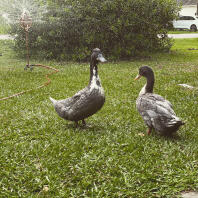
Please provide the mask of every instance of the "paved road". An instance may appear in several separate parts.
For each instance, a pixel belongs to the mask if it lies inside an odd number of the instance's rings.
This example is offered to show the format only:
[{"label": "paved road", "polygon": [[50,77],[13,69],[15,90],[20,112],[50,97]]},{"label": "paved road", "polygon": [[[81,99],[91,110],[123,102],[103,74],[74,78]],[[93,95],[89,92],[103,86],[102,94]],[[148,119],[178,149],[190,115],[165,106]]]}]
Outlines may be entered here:
[{"label": "paved road", "polygon": [[[168,37],[177,39],[178,37],[178,39],[181,38],[198,38],[198,33],[191,33],[189,34],[168,34]],[[0,35],[0,40],[13,40],[14,38],[12,36],[8,35]]]},{"label": "paved road", "polygon": [[0,35],[0,40],[13,40],[14,38],[12,36],[8,35]]}]

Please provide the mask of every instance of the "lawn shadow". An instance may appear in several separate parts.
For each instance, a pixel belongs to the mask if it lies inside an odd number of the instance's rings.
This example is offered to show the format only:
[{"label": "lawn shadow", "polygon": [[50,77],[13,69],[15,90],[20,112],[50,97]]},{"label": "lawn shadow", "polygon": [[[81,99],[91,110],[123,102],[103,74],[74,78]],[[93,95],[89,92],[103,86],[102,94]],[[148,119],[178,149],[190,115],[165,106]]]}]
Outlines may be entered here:
[{"label": "lawn shadow", "polygon": [[152,135],[154,136],[153,137],[158,139],[159,141],[159,139],[164,140],[170,141],[173,142],[178,142],[183,141],[182,135],[181,137],[178,133],[177,133],[170,135],[164,135],[156,133]]},{"label": "lawn shadow", "polygon": [[75,123],[70,123],[72,122],[68,123],[67,122],[66,126],[63,127],[66,129],[70,129],[74,130],[74,131],[79,133],[84,132],[101,133],[105,131],[106,131],[106,130],[105,126],[104,126],[100,124],[96,124],[92,122],[88,123],[84,126],[85,125],[80,124],[76,127]]}]

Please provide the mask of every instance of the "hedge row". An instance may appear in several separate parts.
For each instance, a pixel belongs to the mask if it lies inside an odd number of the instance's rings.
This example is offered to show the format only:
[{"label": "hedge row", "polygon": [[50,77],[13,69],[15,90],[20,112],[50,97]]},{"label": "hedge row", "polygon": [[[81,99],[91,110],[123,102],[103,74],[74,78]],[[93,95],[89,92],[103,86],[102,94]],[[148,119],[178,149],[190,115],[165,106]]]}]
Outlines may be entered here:
[{"label": "hedge row", "polygon": [[[112,59],[129,59],[135,56],[143,56],[152,51],[169,50],[171,46],[171,41],[167,37],[167,31],[171,26],[171,22],[176,16],[179,8],[175,0],[105,0],[101,1],[95,0],[81,0],[75,1],[71,0],[53,1],[48,0],[48,12],[44,13],[42,18],[43,22],[34,23],[30,31],[30,44],[32,53],[47,58],[81,61],[89,58],[90,52],[93,48],[97,47],[101,48],[105,55]],[[18,26],[12,26],[12,33],[18,35],[16,38],[16,49],[21,53],[25,48],[24,31]],[[158,38],[158,34],[164,34],[162,38]]]}]

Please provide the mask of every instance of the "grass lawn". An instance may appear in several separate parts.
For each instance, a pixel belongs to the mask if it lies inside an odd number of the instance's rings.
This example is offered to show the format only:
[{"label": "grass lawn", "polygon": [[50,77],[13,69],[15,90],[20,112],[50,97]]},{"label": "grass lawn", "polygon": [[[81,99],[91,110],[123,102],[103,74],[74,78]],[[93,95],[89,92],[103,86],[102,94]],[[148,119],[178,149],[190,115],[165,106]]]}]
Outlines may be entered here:
[{"label": "grass lawn", "polygon": [[189,30],[185,29],[187,30],[173,30],[168,32],[168,34],[191,34],[194,33],[192,34],[198,33],[198,30],[197,32],[193,32]]},{"label": "grass lawn", "polygon": [[8,26],[0,26],[0,35],[3,34],[8,34],[9,29]]},{"label": "grass lawn", "polygon": [[[124,197],[143,198],[158,197],[169,198],[178,197],[182,191],[198,190],[198,130],[197,126],[198,120],[198,90],[188,90],[177,85],[183,83],[198,87],[198,50],[187,50],[194,45],[198,46],[198,39],[176,40],[171,52],[166,54],[154,54],[148,59],[109,63],[99,66],[99,72],[106,95],[106,103],[100,112],[87,119],[88,127],[84,129],[74,128],[74,124],[58,117],[50,101],[49,96],[60,99],[71,96],[87,85],[89,78],[89,64],[49,62],[32,60],[32,63],[37,63],[49,65],[57,68],[61,71],[51,76],[52,82],[49,86],[38,90],[34,90],[21,96],[0,102],[0,197],[102,197]],[[153,132],[150,136],[139,136],[138,134],[147,130],[135,106],[135,102],[141,88],[146,80],[133,81],[141,65],[149,65],[154,69],[156,78],[155,92],[170,100],[177,115],[187,123],[179,130],[178,135],[172,138],[161,137]],[[42,68],[35,68],[32,72],[23,70],[26,61],[16,57],[11,48],[12,41],[0,41],[0,53],[4,54],[0,58],[0,83],[1,87],[0,98],[25,90],[36,87],[45,82],[45,74],[49,72]]]}]

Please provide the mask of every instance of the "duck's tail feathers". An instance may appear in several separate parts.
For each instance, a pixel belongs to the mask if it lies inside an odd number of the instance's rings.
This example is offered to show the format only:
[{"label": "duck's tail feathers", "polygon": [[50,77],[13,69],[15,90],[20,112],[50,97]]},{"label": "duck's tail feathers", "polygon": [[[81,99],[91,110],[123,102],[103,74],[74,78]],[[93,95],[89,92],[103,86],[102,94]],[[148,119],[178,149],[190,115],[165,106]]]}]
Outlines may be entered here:
[{"label": "duck's tail feathers", "polygon": [[173,123],[176,125],[179,125],[180,126],[185,124],[185,122],[184,122],[179,118],[175,116],[174,117]]},{"label": "duck's tail feathers", "polygon": [[56,104],[57,100],[56,100],[51,97],[49,97],[49,98],[54,105]]}]

